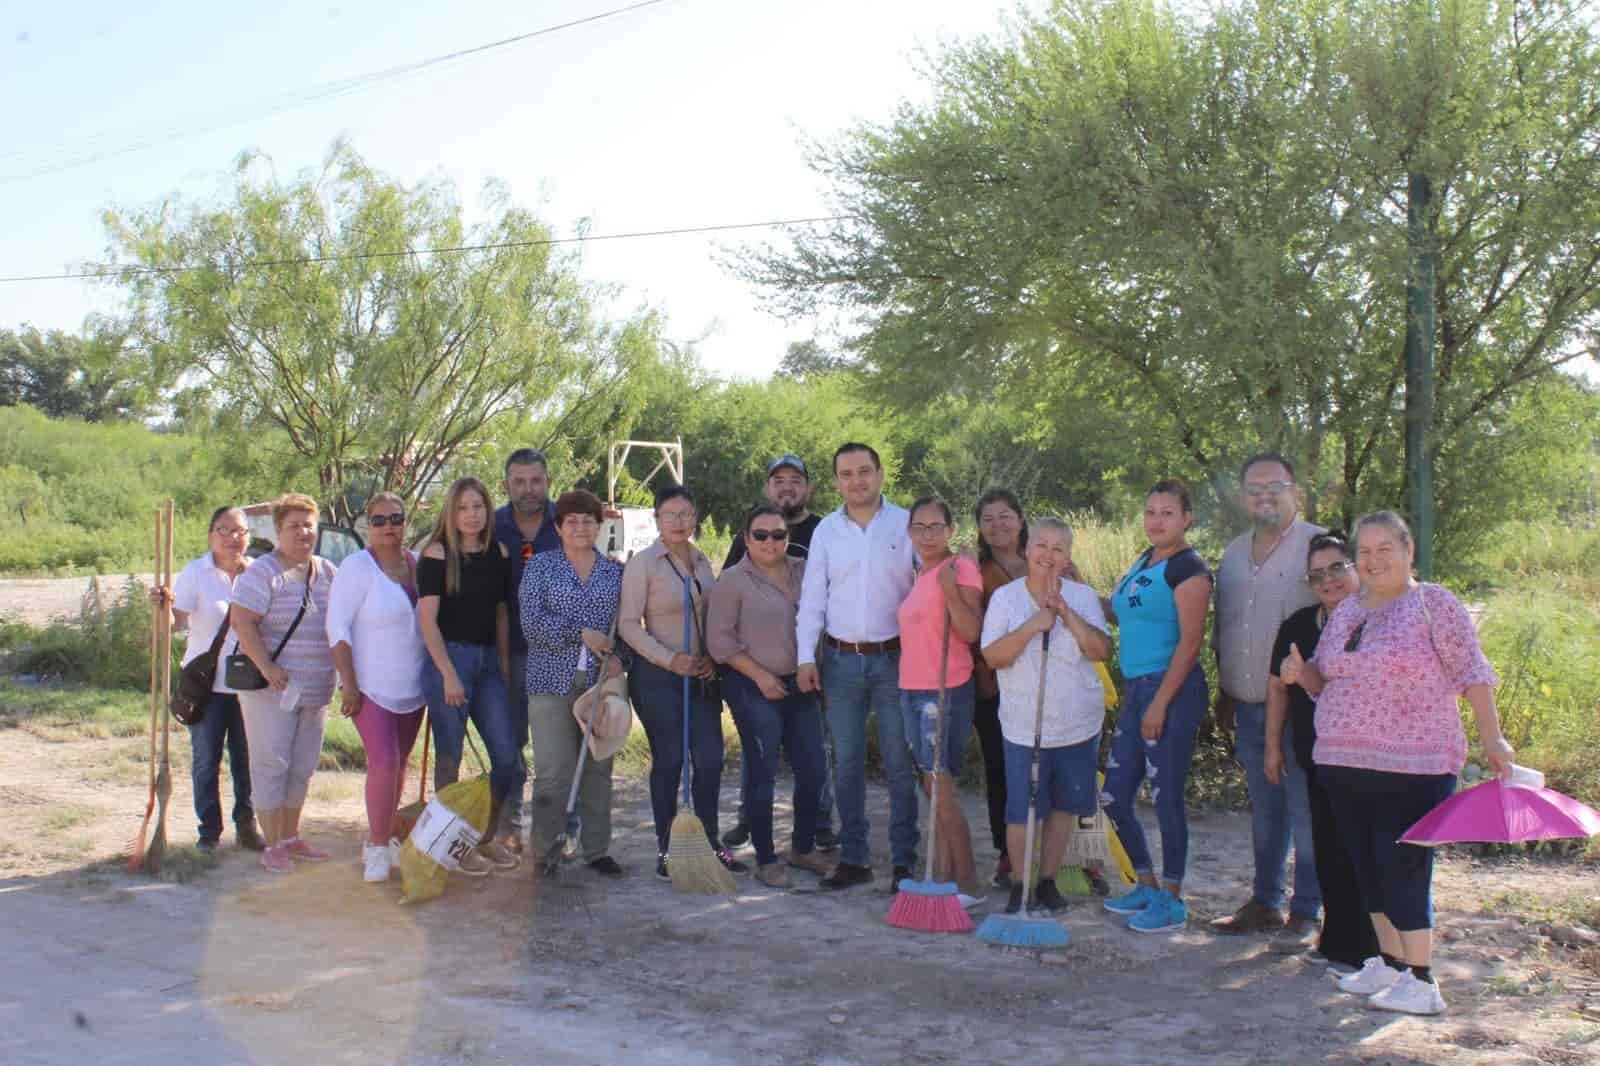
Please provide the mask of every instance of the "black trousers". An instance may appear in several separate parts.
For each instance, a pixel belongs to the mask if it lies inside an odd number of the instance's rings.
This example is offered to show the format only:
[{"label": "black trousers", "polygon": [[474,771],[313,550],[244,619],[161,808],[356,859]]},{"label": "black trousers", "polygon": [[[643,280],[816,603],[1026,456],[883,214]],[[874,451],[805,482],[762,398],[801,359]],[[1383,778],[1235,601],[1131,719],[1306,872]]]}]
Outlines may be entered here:
[{"label": "black trousers", "polygon": [[1316,870],[1322,893],[1323,925],[1318,950],[1332,961],[1359,968],[1365,959],[1379,954],[1378,941],[1362,896],[1356,870],[1338,825],[1326,786],[1318,778],[1317,768],[1309,753],[1299,752],[1297,758],[1307,777]]},{"label": "black trousers", "polygon": [[1005,761],[1002,732],[998,714],[1000,701],[997,695],[993,697],[979,696],[975,702],[974,728],[979,740],[985,773],[985,786],[989,824],[993,845],[1001,857],[1006,855],[1005,817],[1006,797]]}]

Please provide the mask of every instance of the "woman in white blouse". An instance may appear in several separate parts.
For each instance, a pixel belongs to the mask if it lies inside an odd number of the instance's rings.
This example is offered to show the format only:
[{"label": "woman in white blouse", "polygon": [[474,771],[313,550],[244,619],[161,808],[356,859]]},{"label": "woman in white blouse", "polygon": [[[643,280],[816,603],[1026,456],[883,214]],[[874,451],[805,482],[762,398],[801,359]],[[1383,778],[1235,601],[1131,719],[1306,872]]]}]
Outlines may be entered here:
[{"label": "woman in white blouse", "polygon": [[416,615],[416,557],[403,546],[406,516],[402,498],[384,491],[369,499],[366,510],[369,526],[368,551],[346,558],[336,575],[329,597],[327,636],[340,680],[342,713],[353,721],[363,741],[367,760],[365,790],[369,835],[364,847],[365,881],[385,882],[398,856],[399,842],[391,836],[393,818],[401,796],[408,759],[423,720],[424,698],[419,677],[424,650]]},{"label": "woman in white blouse", "polygon": [[[219,667],[202,719],[189,727],[192,750],[192,785],[200,848],[209,851],[217,846],[223,827],[219,786],[220,768],[225,749],[229,760],[234,795],[233,818],[238,845],[259,852],[266,846],[257,829],[252,802],[247,740],[237,695],[225,683]],[[245,515],[241,509],[227,504],[213,512],[208,531],[209,551],[185,566],[170,589],[152,589],[152,600],[170,603],[175,629],[188,629],[188,639],[182,662],[186,665],[210,649],[227,619],[234,582],[250,563],[244,553],[249,539]]]}]

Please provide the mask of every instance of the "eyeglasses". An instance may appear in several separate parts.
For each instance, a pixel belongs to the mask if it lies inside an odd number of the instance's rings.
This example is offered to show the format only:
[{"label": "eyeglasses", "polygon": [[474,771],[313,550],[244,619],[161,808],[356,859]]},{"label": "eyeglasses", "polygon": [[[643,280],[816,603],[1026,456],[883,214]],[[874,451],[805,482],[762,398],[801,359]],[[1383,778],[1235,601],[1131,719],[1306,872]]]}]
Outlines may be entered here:
[{"label": "eyeglasses", "polygon": [[248,528],[242,527],[215,527],[211,529],[211,533],[227,537],[244,536],[248,535]]},{"label": "eyeglasses", "polygon": [[772,530],[751,530],[749,534],[750,539],[757,542],[764,542],[771,541],[780,543],[786,541],[789,535],[787,529],[774,529]]},{"label": "eyeglasses", "polygon": [[676,511],[668,512],[664,511],[658,513],[657,517],[659,522],[678,524],[693,524],[697,517],[693,511]]},{"label": "eyeglasses", "polygon": [[909,528],[911,533],[915,536],[937,535],[943,533],[949,526],[943,522],[933,523],[912,523]]},{"label": "eyeglasses", "polygon": [[1367,623],[1363,620],[1354,630],[1344,646],[1344,651],[1348,653],[1353,653],[1359,648],[1364,632]]},{"label": "eyeglasses", "polygon": [[1316,587],[1328,581],[1339,581],[1356,570],[1354,564],[1347,561],[1337,561],[1323,568],[1309,570],[1305,578],[1310,586]]},{"label": "eyeglasses", "polygon": [[1293,483],[1286,481],[1273,481],[1265,483],[1246,483],[1243,487],[1246,494],[1252,497],[1258,497],[1269,494],[1274,495],[1284,493],[1293,487]]},{"label": "eyeglasses", "polygon": [[404,526],[407,517],[403,511],[391,514],[381,514],[369,516],[369,525],[373,528],[380,528],[386,525],[391,525],[397,527]]}]

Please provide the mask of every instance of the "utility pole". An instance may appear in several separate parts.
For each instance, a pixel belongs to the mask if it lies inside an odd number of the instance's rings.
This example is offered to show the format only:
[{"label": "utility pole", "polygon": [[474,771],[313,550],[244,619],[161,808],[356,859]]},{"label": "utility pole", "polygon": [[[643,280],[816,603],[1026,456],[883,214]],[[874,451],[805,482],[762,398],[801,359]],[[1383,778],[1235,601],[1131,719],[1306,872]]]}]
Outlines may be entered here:
[{"label": "utility pole", "polygon": [[1435,254],[1431,213],[1432,188],[1429,176],[1414,172],[1409,176],[1407,207],[1409,264],[1406,292],[1407,314],[1405,340],[1405,470],[1407,505],[1415,539],[1417,570],[1422,581],[1430,580],[1433,573],[1432,545],[1434,522],[1429,432],[1433,414],[1433,366],[1435,318]]}]

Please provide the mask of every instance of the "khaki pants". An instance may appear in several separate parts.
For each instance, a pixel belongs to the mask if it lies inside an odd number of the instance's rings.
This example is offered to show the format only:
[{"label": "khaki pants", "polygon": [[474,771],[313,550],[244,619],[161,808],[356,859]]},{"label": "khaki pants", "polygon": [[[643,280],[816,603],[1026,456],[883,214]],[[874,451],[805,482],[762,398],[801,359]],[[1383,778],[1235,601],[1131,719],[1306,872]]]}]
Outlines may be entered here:
[{"label": "khaki pants", "polygon": [[[535,763],[531,825],[534,854],[542,854],[562,831],[566,820],[565,810],[582,739],[582,729],[572,715],[572,704],[584,690],[580,682],[563,695],[529,693],[528,714]],[[577,797],[577,811],[581,820],[580,844],[583,861],[589,862],[607,855],[611,838],[612,760],[597,761],[586,757]]]}]

